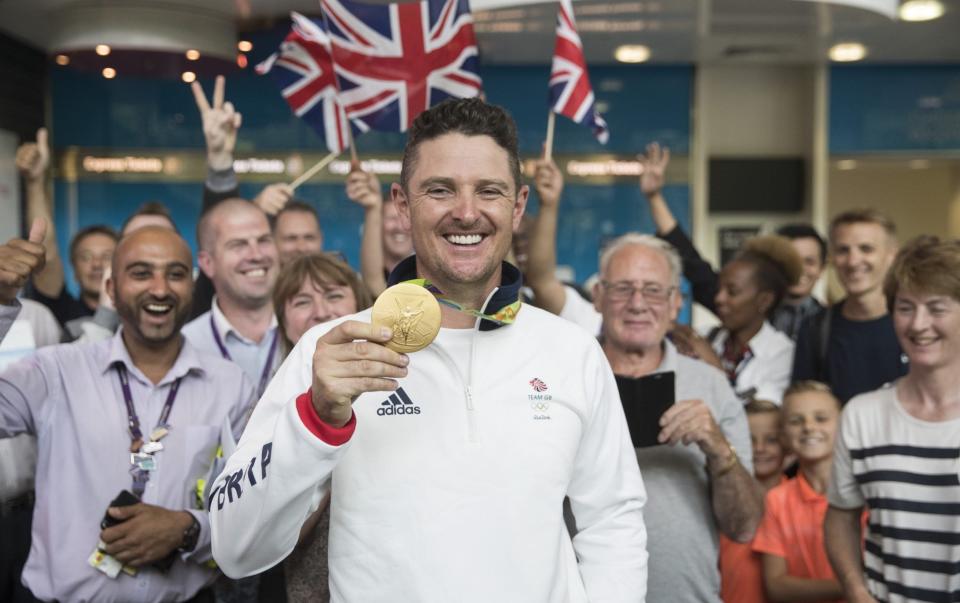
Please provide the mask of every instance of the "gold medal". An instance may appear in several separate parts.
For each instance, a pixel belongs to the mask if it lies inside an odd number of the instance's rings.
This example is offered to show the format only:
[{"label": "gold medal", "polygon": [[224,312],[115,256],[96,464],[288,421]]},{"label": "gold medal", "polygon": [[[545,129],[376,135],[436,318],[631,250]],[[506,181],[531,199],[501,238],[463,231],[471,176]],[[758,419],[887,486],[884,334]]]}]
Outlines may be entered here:
[{"label": "gold medal", "polygon": [[428,346],[439,332],[441,321],[441,309],[436,299],[426,288],[410,283],[400,283],[386,289],[377,299],[372,308],[372,325],[389,327],[393,332],[393,338],[385,344],[388,348],[401,353],[410,353],[418,351]]}]

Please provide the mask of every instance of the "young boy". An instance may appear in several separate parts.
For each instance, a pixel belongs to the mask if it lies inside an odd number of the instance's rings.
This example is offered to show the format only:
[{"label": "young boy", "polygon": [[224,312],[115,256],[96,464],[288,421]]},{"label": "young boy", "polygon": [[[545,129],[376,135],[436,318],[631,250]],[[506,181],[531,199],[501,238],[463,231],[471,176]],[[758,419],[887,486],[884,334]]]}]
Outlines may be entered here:
[{"label": "young boy", "polygon": [[834,442],[839,422],[840,404],[827,385],[812,381],[801,381],[792,385],[785,393],[782,412],[784,442],[796,457],[799,468],[797,476],[775,487],[767,494],[764,518],[753,541],[753,550],[762,556],[763,582],[768,600],[777,602],[798,601],[837,601],[843,598],[841,587],[829,563],[824,545],[823,524],[828,506],[826,494],[832,467]]},{"label": "young boy", "polygon": [[[780,408],[775,403],[764,400],[753,400],[745,405],[751,438],[754,470],[754,476],[765,493],[784,481],[783,470],[785,451],[782,443]],[[738,543],[721,535],[719,561],[721,577],[721,599],[726,603],[767,603],[763,588],[760,555],[752,551],[752,543]]]}]

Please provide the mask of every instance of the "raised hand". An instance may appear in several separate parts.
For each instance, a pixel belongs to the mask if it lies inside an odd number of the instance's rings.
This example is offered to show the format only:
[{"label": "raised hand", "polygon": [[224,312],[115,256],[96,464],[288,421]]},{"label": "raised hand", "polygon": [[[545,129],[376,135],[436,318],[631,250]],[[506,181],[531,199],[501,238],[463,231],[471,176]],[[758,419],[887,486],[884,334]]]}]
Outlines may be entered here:
[{"label": "raised hand", "polygon": [[374,391],[394,391],[397,387],[396,379],[406,377],[409,358],[382,345],[391,339],[393,333],[388,329],[357,321],[344,321],[318,340],[313,358],[312,401],[319,418],[330,426],[341,427],[351,420],[352,404],[362,393]]},{"label": "raised hand", "polygon": [[32,225],[28,240],[13,239],[4,245],[0,245],[0,303],[7,305],[13,303],[19,290],[24,286],[32,274],[42,268],[45,262],[45,249],[42,243],[46,235],[47,225],[46,221],[41,218],[37,218]]},{"label": "raised hand", "polygon": [[28,181],[42,180],[49,166],[50,156],[48,142],[48,133],[46,128],[40,128],[37,132],[37,140],[33,143],[24,143],[18,148],[15,161],[17,168]]},{"label": "raised hand", "polygon": [[649,198],[661,192],[665,182],[665,172],[670,160],[670,152],[668,148],[661,148],[659,143],[654,142],[646,146],[646,154],[639,157],[642,168],[640,179],[640,184],[641,192]]},{"label": "raised hand", "polygon": [[216,76],[212,104],[208,101],[199,83],[195,81],[190,85],[199,111],[201,115],[207,150],[208,166],[215,170],[224,170],[232,166],[237,134],[242,122],[242,116],[229,101],[224,102],[225,80],[223,76]]},{"label": "raised hand", "polygon": [[273,216],[277,215],[293,197],[293,190],[288,183],[276,183],[266,186],[257,196],[252,202],[268,215]]},{"label": "raised hand", "polygon": [[556,163],[551,159],[540,158],[535,164],[534,185],[542,207],[557,207],[564,186],[563,175]]},{"label": "raised hand", "polygon": [[364,171],[359,165],[355,165],[353,170],[348,175],[345,186],[345,191],[348,198],[365,209],[373,209],[381,207],[383,202],[382,192],[379,180],[375,173]]}]

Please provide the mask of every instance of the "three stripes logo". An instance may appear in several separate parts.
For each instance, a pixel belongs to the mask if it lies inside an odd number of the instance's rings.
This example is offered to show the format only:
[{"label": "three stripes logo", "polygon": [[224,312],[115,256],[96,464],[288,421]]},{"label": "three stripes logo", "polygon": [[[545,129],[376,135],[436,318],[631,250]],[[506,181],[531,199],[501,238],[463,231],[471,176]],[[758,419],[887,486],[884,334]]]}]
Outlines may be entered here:
[{"label": "three stripes logo", "polygon": [[400,387],[383,402],[377,410],[377,415],[381,416],[394,415],[406,415],[421,414],[421,408],[414,404],[402,387]]}]

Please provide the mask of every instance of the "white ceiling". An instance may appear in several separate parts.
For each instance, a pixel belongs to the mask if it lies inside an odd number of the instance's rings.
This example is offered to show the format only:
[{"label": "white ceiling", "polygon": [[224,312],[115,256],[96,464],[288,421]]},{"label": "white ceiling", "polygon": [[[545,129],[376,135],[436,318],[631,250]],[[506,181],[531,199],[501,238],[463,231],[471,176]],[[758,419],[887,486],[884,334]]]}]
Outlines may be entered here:
[{"label": "white ceiling", "polygon": [[[654,63],[768,62],[773,63],[811,63],[823,60],[828,46],[839,41],[862,41],[869,49],[867,62],[884,63],[899,62],[960,63],[960,0],[943,0],[948,10],[942,18],[928,23],[902,23],[860,9],[784,0],[575,0],[575,11],[588,62],[592,64],[612,63],[613,49],[626,42],[650,46]],[[166,6],[174,10],[194,11],[201,10],[232,15],[240,29],[247,29],[269,18],[281,18],[292,10],[316,14],[319,0],[128,0],[0,0],[0,30],[46,50],[54,36],[51,25],[65,7],[80,5]],[[543,63],[553,47],[555,2],[523,5],[475,12],[479,43],[485,64]],[[511,0],[474,0],[473,5],[503,3]]]}]

